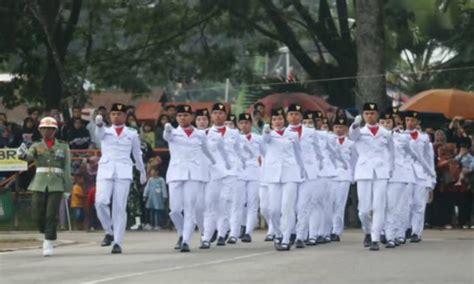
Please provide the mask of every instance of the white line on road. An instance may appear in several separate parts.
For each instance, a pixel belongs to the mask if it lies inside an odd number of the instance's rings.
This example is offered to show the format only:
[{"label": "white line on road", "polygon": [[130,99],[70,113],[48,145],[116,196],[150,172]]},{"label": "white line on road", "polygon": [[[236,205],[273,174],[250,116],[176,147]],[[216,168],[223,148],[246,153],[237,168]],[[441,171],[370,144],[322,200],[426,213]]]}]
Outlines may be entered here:
[{"label": "white line on road", "polygon": [[82,282],[82,284],[92,284],[108,282],[120,279],[122,279],[150,274],[175,271],[205,266],[225,263],[243,259],[251,258],[265,255],[275,253],[275,251],[266,251],[268,252],[250,254],[226,259],[217,260],[189,265],[185,266],[176,266],[168,268],[159,269],[139,272],[121,275],[110,277],[89,281],[85,282]]}]

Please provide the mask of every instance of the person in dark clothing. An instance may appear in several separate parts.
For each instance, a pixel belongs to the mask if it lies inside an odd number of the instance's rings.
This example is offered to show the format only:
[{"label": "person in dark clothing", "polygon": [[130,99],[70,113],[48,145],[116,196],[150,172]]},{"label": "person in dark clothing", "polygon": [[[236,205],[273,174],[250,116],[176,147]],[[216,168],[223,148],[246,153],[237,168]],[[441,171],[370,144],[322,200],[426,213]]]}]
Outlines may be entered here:
[{"label": "person in dark clothing", "polygon": [[153,145],[157,148],[167,148],[168,144],[163,138],[164,125],[169,122],[170,122],[170,119],[168,115],[163,114],[161,115],[160,115],[156,124],[155,133],[155,145]]},{"label": "person in dark clothing", "polygon": [[19,144],[24,143],[29,147],[32,143],[41,139],[41,136],[36,126],[34,120],[30,117],[28,117],[24,119],[23,124],[22,131],[21,129],[19,140],[22,142]]},{"label": "person in dark clothing", "polygon": [[78,118],[74,119],[73,127],[68,133],[66,140],[69,143],[70,149],[88,149],[90,145],[90,141],[91,141],[89,132],[85,127],[83,124],[82,119]]},{"label": "person in dark clothing", "polygon": [[69,136],[68,132],[74,129],[74,124],[76,119],[80,119],[84,128],[87,126],[88,122],[87,120],[82,119],[82,108],[77,106],[76,106],[72,108],[72,115],[71,119],[64,124],[60,137],[65,140],[67,140]]}]

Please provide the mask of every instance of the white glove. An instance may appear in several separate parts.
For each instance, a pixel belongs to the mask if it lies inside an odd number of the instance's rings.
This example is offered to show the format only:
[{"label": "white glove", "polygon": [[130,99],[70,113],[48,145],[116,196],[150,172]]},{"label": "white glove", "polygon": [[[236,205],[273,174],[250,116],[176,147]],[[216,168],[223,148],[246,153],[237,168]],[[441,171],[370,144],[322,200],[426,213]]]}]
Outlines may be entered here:
[{"label": "white glove", "polygon": [[68,200],[71,195],[71,193],[69,192],[64,192],[63,195],[64,199],[67,200]]},{"label": "white glove", "polygon": [[171,124],[170,123],[166,123],[164,129],[165,132],[171,133],[173,128]]},{"label": "white glove", "polygon": [[141,172],[140,175],[140,184],[143,185],[147,182],[147,177],[145,172]]},{"label": "white glove", "polygon": [[263,133],[268,134],[269,134],[271,130],[269,124],[265,124],[263,128]]},{"label": "white glove", "polygon": [[102,115],[97,115],[95,119],[95,124],[100,127],[103,125],[103,119]]},{"label": "white glove", "polygon": [[17,150],[16,153],[18,158],[22,159],[26,157],[27,155],[28,150],[26,145],[23,142]]},{"label": "white glove", "polygon": [[362,119],[361,115],[358,115],[355,117],[354,124],[359,125],[362,123]]}]

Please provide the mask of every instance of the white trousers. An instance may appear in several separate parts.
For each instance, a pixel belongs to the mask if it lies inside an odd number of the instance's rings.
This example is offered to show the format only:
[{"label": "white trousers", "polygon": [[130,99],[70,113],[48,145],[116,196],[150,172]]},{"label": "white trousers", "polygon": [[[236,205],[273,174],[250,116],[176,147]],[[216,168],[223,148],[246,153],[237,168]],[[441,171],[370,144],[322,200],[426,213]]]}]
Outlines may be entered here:
[{"label": "white trousers", "polygon": [[225,208],[226,210],[230,209],[229,215],[230,231],[229,237],[238,238],[240,234],[240,230],[242,222],[243,217],[242,213],[243,207],[245,207],[246,198],[246,194],[245,181],[234,178],[233,180],[229,180],[230,184],[229,186],[230,194],[231,199],[230,208]]},{"label": "white trousers", "polygon": [[197,181],[177,181],[169,183],[170,209],[169,215],[179,235],[183,237],[183,243],[189,244],[194,231],[196,214],[196,206],[198,201],[198,197],[202,195],[203,187],[203,182]]},{"label": "white trousers", "polygon": [[342,234],[344,227],[344,219],[346,206],[350,187],[350,181],[332,181],[333,184],[332,189],[333,195],[332,193],[333,198],[332,223],[332,233],[340,236]]},{"label": "white trousers", "polygon": [[224,237],[229,229],[229,221],[231,213],[233,187],[236,185],[236,176],[230,176],[208,182],[205,188],[205,197],[204,204],[205,202],[204,217],[204,230],[203,241],[209,241],[217,228],[219,237]]},{"label": "white trousers", "polygon": [[[120,245],[122,244],[126,228],[127,220],[127,215],[126,211],[127,205],[127,201],[130,188],[131,180],[127,179],[99,179],[96,183],[97,188],[95,200],[95,206],[97,211],[97,215],[106,234],[114,236],[114,243]],[[112,201],[112,211],[109,205]]]},{"label": "white trousers", "polygon": [[270,217],[272,223],[277,237],[282,237],[282,243],[288,244],[289,242],[292,231],[295,226],[296,218],[296,212],[297,190],[298,184],[293,182],[287,183],[269,183],[268,185],[269,189]]},{"label": "white trousers", "polygon": [[362,226],[362,228],[365,234],[371,234],[371,238],[373,242],[378,242],[380,239],[380,235],[383,229],[385,220],[385,216],[387,193],[387,187],[388,179],[376,179],[374,180],[361,180],[357,181],[358,204],[359,216]]},{"label": "white trousers", "polygon": [[409,200],[409,196],[411,193],[412,184],[407,183],[395,182],[389,182],[387,190],[387,205],[386,210],[385,229],[385,233],[387,240],[394,240],[397,238],[404,237],[406,226],[407,221],[409,217]]},{"label": "white trousers", "polygon": [[201,236],[204,234],[204,223],[205,193],[205,189],[207,185],[207,183],[203,183],[202,188],[200,195],[198,195],[195,207],[195,219],[194,221],[197,226]]},{"label": "white trousers", "polygon": [[259,181],[244,181],[245,191],[245,196],[246,204],[244,212],[245,212],[244,218],[244,222],[240,222],[246,225],[246,232],[244,233],[251,235],[256,226],[258,219],[259,195],[259,188],[260,184]]},{"label": "white trousers", "polygon": [[270,209],[269,204],[269,189],[267,184],[260,184],[259,191],[260,214],[262,215],[266,222],[268,227],[267,234],[268,235],[274,235],[274,230],[273,225],[271,221]]},{"label": "white trousers", "polygon": [[311,205],[312,206],[309,221],[309,238],[315,239],[319,236],[325,236],[328,224],[330,224],[331,220],[330,216],[330,212],[326,212],[330,198],[329,184],[330,180],[326,177],[321,177],[317,179],[312,192]]},{"label": "white trousers", "polygon": [[297,210],[297,217],[296,232],[298,240],[307,240],[309,233],[309,221],[313,206],[312,199],[313,192],[317,186],[317,180],[307,180],[300,184],[298,189]]},{"label": "white trousers", "polygon": [[421,237],[423,231],[424,225],[426,205],[428,201],[430,189],[422,185],[415,184],[412,191],[411,218],[411,222],[412,234],[416,234]]}]

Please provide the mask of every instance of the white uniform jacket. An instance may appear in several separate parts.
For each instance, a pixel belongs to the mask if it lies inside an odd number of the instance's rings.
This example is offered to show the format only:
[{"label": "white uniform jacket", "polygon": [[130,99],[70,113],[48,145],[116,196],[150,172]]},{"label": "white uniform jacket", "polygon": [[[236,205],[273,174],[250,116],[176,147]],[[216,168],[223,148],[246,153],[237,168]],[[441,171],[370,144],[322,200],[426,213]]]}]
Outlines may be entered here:
[{"label": "white uniform jacket", "polygon": [[168,143],[171,158],[169,164],[166,177],[167,182],[180,181],[188,181],[188,180],[205,182],[209,182],[209,166],[215,161],[209,150],[207,144],[207,138],[205,132],[194,129],[189,137],[179,125],[178,127],[170,132],[164,131],[163,137]]},{"label": "white uniform jacket", "polygon": [[118,136],[114,127],[96,127],[95,132],[97,139],[101,141],[101,157],[99,161],[98,168],[97,179],[111,179],[115,178],[133,180],[133,162],[130,154],[132,153],[136,168],[141,172],[144,173],[145,171],[140,144],[140,140],[137,132],[125,126],[120,135]]},{"label": "white uniform jacket", "polygon": [[355,169],[354,178],[357,182],[359,180],[390,179],[394,166],[394,146],[392,136],[390,131],[379,125],[379,127],[375,137],[366,125],[363,127],[353,125],[349,128],[349,138],[354,141],[358,156],[358,157]]},{"label": "white uniform jacket", "polygon": [[247,139],[247,135],[242,135],[243,139],[243,145],[247,145],[252,149],[253,155],[245,154],[245,165],[239,177],[239,179],[247,181],[256,181],[260,180],[261,166],[261,162],[263,161],[263,157],[265,152],[265,146],[263,142],[263,138],[259,134],[250,133]]},{"label": "white uniform jacket", "polygon": [[412,163],[413,155],[415,154],[412,150],[410,146],[410,136],[407,134],[396,130],[392,133],[394,144],[394,148],[395,152],[394,159],[394,168],[392,176],[389,182],[406,183],[415,183],[415,175]]},{"label": "white uniform jacket", "polygon": [[303,171],[302,167],[301,150],[299,142],[298,134],[286,128],[282,136],[273,130],[268,133],[263,133],[262,137],[266,146],[266,151],[261,180],[266,183],[276,183],[301,182]]},{"label": "white uniform jacket", "polygon": [[354,142],[346,137],[342,137],[342,145],[339,141],[339,137],[335,136],[336,141],[337,145],[337,151],[340,152],[344,162],[337,160],[336,163],[336,175],[334,179],[336,181],[345,181],[354,182],[354,170],[355,164],[357,160],[357,151],[356,153]]},{"label": "white uniform jacket", "polygon": [[[415,173],[416,183],[430,188],[436,176],[434,166],[434,152],[427,134],[415,130],[413,131],[406,131],[410,138],[410,146],[413,151],[416,155],[416,157],[411,157],[410,163],[412,166]],[[418,132],[416,139],[412,139],[410,132]]]}]

